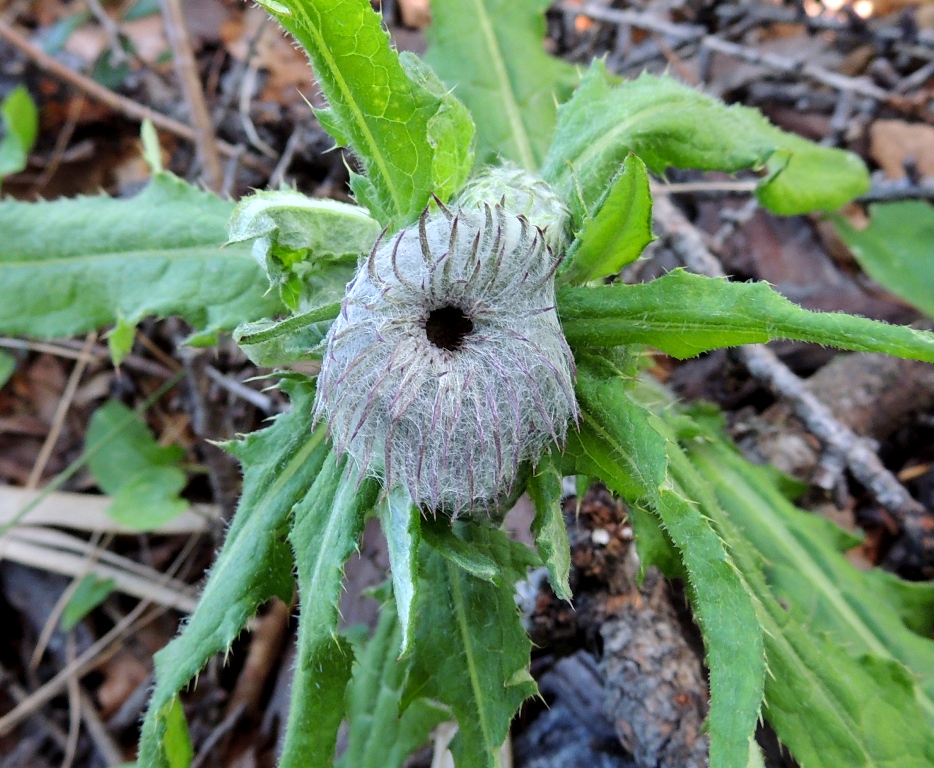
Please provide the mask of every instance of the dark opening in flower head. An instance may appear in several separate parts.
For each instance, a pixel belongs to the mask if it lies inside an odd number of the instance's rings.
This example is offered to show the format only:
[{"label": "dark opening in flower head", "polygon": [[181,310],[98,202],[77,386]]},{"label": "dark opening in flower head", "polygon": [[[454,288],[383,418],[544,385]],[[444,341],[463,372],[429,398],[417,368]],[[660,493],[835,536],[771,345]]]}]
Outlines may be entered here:
[{"label": "dark opening in flower head", "polygon": [[555,307],[554,274],[559,260],[547,245],[544,231],[498,204],[476,203],[424,213],[416,224],[377,244],[348,287],[341,313],[331,329],[317,389],[316,417],[327,417],[336,450],[349,453],[365,473],[380,477],[388,487],[403,485],[420,508],[453,514],[494,508],[512,490],[523,462],[536,462],[548,444],[563,442],[569,420],[578,416],[573,391],[573,361],[559,325]]}]

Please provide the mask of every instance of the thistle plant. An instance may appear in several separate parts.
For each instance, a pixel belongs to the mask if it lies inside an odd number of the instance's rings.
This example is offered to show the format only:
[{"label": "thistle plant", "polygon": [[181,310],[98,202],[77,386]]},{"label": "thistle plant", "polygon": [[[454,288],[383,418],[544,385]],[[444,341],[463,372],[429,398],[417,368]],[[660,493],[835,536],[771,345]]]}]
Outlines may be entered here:
[{"label": "thistle plant", "polygon": [[[704,641],[710,684],[710,765],[742,768],[756,757],[755,724],[764,715],[802,766],[929,766],[934,759],[934,643],[924,637],[934,617],[933,596],[881,575],[856,573],[838,552],[844,535],[800,516],[767,475],[741,460],[707,411],[685,409],[640,374],[647,346],[683,359],[717,347],[788,338],[934,361],[934,335],[845,315],[805,312],[762,284],[710,279],[679,270],[644,285],[624,285],[617,276],[652,240],[649,176],[671,167],[760,172],[758,200],[778,215],[835,209],[866,190],[869,175],[858,157],[781,132],[754,110],[727,106],[665,76],[619,81],[598,61],[582,74],[542,51],[543,3],[434,0],[428,63],[394,51],[368,0],[260,0],[308,53],[328,107],[315,116],[336,141],[354,152],[364,172],[350,178],[357,205],[315,200],[289,189],[257,193],[239,203],[228,223],[228,249],[215,248],[232,207],[161,172],[135,201],[102,199],[0,206],[0,224],[9,235],[0,257],[12,300],[0,309],[0,329],[39,336],[84,332],[110,321],[124,329],[149,314],[179,314],[196,326],[195,343],[208,344],[226,328],[255,363],[273,368],[308,359],[321,365],[317,378],[282,370],[281,386],[293,402],[271,425],[226,446],[244,465],[243,496],[195,613],[156,659],[156,682],[142,731],[138,765],[175,768],[186,736],[182,694],[214,653],[225,652],[264,601],[299,597],[298,648],[280,766],[332,766],[339,725],[349,721],[346,768],[398,766],[444,720],[457,720],[459,731],[451,746],[458,768],[494,765],[517,708],[537,690],[528,670],[531,648],[514,603],[514,587],[532,565],[546,565],[554,593],[569,601],[569,545],[561,508],[562,478],[599,479],[629,504],[641,560],[683,580]],[[392,565],[380,626],[364,647],[338,628],[342,571],[370,517],[379,517]],[[534,550],[509,540],[500,526],[502,514],[522,491],[535,503]],[[148,248],[153,276],[143,290],[124,276]],[[36,284],[55,286],[46,296],[29,289]]]},{"label": "thistle plant", "polygon": [[[416,223],[377,243],[348,286],[340,311],[329,332],[317,387],[316,416],[327,418],[329,435],[339,455],[348,451],[359,471],[379,478],[386,492],[400,484],[420,509],[454,516],[500,508],[513,492],[523,464],[536,464],[546,445],[562,445],[570,419],[577,415],[572,376],[573,360],[557,319],[553,276],[561,261],[548,244],[548,228],[562,230],[561,208],[544,230],[511,206],[504,195],[500,201],[458,204],[451,209],[439,202],[434,213],[427,207]],[[534,198],[529,206],[532,217],[552,201]],[[522,184],[525,174],[513,174],[510,182]]]}]

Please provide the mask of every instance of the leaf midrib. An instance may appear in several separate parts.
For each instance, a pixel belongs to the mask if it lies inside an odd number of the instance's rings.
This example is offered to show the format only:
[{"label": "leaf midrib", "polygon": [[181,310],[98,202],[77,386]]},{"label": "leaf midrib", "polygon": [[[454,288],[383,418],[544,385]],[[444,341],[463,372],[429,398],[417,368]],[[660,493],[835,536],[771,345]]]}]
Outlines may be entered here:
[{"label": "leaf midrib", "polygon": [[459,579],[458,567],[446,560],[446,567],[448,580],[451,586],[451,593],[457,618],[457,623],[464,649],[464,657],[467,663],[469,676],[479,717],[478,718],[483,740],[491,755],[498,745],[491,743],[492,739],[488,731],[487,720],[483,704],[483,691],[476,666],[475,655],[470,630],[467,619],[463,593]]},{"label": "leaf midrib", "polygon": [[529,136],[522,119],[519,105],[508,72],[503,54],[485,3],[481,0],[472,0],[475,10],[475,18],[485,42],[489,57],[497,78],[501,95],[501,102],[505,110],[513,137],[516,142],[521,163],[527,170],[535,171],[537,165]]},{"label": "leaf midrib", "polygon": [[362,133],[369,150],[368,156],[377,166],[390,195],[392,201],[398,215],[404,215],[406,211],[402,201],[401,193],[397,188],[380,149],[363,113],[360,109],[340,69],[337,65],[319,29],[306,12],[304,16],[308,29],[315,39],[317,53],[321,55],[327,64],[337,87],[341,94],[344,106],[349,110]]},{"label": "leaf midrib", "polygon": [[[163,259],[174,260],[184,258],[188,260],[237,259],[246,262],[252,258],[246,250],[232,249],[222,250],[220,245],[213,243],[202,245],[193,245],[174,248],[106,251],[93,253],[82,253],[73,255],[58,255],[45,258],[20,257],[24,260],[7,261],[0,259],[0,270],[11,268],[44,268],[48,266],[66,266],[115,259]],[[216,249],[209,252],[204,251],[209,248]]]}]

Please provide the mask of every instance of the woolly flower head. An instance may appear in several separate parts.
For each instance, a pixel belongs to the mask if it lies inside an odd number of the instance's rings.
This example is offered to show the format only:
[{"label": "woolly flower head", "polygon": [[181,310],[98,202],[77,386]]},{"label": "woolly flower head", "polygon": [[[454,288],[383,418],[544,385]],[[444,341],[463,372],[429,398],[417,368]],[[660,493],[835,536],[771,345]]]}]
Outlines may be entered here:
[{"label": "woolly flower head", "polygon": [[387,489],[402,484],[419,507],[453,515],[495,509],[513,489],[523,464],[536,462],[548,444],[564,442],[568,421],[577,416],[572,374],[573,362],[555,310],[554,273],[560,259],[549,249],[545,232],[500,204],[474,203],[449,209],[426,210],[417,223],[378,243],[348,286],[341,313],[330,329],[317,391],[316,418],[326,417],[337,452],[347,452],[365,473],[382,478]]}]

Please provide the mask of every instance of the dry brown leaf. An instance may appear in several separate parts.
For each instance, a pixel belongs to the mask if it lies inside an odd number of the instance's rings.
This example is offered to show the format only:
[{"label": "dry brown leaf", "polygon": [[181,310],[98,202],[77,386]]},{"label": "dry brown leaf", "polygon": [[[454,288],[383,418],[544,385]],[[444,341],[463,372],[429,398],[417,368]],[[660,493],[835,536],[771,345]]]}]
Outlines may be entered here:
[{"label": "dry brown leaf", "polygon": [[259,8],[249,8],[240,19],[230,19],[223,24],[220,30],[220,37],[228,53],[239,61],[244,61],[249,53],[251,41],[260,33],[250,64],[269,73],[269,78],[259,96],[260,100],[286,104],[295,102],[298,90],[310,97],[317,88],[312,88],[314,77],[305,54],[295,47],[276,25],[269,23],[259,33],[267,13]]},{"label": "dry brown leaf", "polygon": [[147,678],[149,674],[149,669],[137,657],[127,650],[121,650],[109,659],[100,670],[105,678],[97,690],[97,699],[101,709],[100,715],[105,720],[112,716],[125,702],[129,697]]},{"label": "dry brown leaf", "polygon": [[922,124],[911,124],[898,120],[876,120],[872,125],[870,131],[870,154],[890,179],[905,178],[905,162],[913,164],[922,178],[934,177],[934,127]]}]

